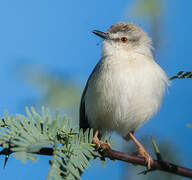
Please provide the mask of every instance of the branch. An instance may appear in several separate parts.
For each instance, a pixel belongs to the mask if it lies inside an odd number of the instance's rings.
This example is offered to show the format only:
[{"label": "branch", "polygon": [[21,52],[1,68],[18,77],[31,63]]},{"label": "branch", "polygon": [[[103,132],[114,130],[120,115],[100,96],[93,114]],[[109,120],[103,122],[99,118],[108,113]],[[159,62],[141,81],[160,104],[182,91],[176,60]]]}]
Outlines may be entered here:
[{"label": "branch", "polygon": [[[181,176],[188,177],[192,178],[192,170],[182,167],[178,166],[168,162],[162,161],[153,160],[153,163],[151,164],[151,168],[157,170],[159,170],[167,172],[174,174],[180,175]],[[135,164],[139,165],[146,166],[145,160],[142,158],[137,156],[131,155],[129,155],[125,153],[117,151],[110,149],[105,156],[111,159],[115,159],[118,160]]]},{"label": "branch", "polygon": [[[154,170],[158,170],[168,172],[170,173],[180,175],[178,176],[188,177],[192,178],[192,169],[185,168],[177,165],[175,165],[169,162],[163,161],[153,160],[153,164],[152,162],[151,167]],[[103,155],[103,152],[102,155],[105,158],[109,158],[113,160],[118,160],[134,164],[144,166],[146,166],[145,160],[141,157],[140,157],[133,155],[129,155],[125,153],[111,149],[104,153]],[[53,149],[51,148],[41,148],[38,152],[34,152],[34,154],[45,155],[53,155]],[[0,153],[1,154],[7,155],[7,153],[3,152]]]},{"label": "branch", "polygon": [[[31,107],[31,113],[27,107],[26,109],[27,117],[17,114],[17,117],[9,116],[6,110],[4,114],[4,119],[0,121],[0,145],[3,149],[0,151],[0,155],[5,155],[5,160],[4,165],[5,167],[10,154],[21,152],[26,152],[17,154],[20,157],[24,159],[35,159],[33,154],[53,156],[52,160],[50,161],[51,167],[49,171],[49,175],[47,179],[54,176],[54,179],[66,177],[64,178],[72,177],[76,179],[80,179],[80,176],[89,165],[89,159],[93,159],[99,157],[102,159],[109,158],[113,160],[118,160],[138,165],[146,166],[145,160],[141,157],[131,155],[111,149],[104,151],[101,149],[95,150],[93,143],[92,145],[93,135],[93,129],[87,129],[84,133],[83,130],[77,131],[77,129],[70,128],[70,120],[65,117],[59,117],[57,112],[53,118],[52,118],[48,109],[46,114],[44,108],[42,108],[42,117]],[[155,142],[153,143],[157,158],[151,165],[151,169],[141,173],[145,174],[151,171],[159,170],[186,177],[192,178],[192,170],[172,164],[163,160],[157,156],[159,152]],[[53,149],[49,146],[55,147]]]},{"label": "branch", "polygon": [[176,74],[178,75],[175,75],[169,78],[169,80],[180,79],[192,78],[192,71],[186,71],[188,72],[182,71],[180,71]]}]

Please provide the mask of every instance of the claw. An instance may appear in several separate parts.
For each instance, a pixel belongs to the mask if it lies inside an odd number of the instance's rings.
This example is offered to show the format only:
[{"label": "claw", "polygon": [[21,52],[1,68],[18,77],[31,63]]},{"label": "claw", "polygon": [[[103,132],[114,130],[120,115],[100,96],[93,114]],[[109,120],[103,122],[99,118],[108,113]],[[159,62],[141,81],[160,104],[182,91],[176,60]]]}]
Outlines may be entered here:
[{"label": "claw", "polygon": [[102,151],[105,150],[111,149],[111,147],[109,143],[104,142],[100,140],[99,141],[98,134],[99,133],[97,130],[93,138],[93,143],[96,144],[96,145],[98,149],[102,149]]},{"label": "claw", "polygon": [[143,147],[139,147],[138,154],[139,155],[145,159],[145,163],[146,163],[148,171],[150,168],[151,170],[151,164],[153,163],[153,159],[151,157],[145,150]]}]

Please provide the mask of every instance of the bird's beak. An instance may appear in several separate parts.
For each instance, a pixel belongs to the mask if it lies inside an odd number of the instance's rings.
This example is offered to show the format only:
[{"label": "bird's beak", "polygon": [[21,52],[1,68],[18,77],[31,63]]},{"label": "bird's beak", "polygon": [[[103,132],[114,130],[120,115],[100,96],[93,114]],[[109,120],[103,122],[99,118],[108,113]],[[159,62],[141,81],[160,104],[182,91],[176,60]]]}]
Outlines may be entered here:
[{"label": "bird's beak", "polygon": [[109,35],[108,34],[97,30],[93,30],[92,32],[98,36],[104,39],[110,39]]}]

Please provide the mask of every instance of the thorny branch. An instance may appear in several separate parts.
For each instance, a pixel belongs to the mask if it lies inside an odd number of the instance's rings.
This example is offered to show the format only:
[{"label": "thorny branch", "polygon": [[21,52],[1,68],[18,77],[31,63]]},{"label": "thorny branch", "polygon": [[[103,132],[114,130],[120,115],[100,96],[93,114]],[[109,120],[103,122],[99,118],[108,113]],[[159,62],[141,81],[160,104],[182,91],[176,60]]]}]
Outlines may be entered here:
[{"label": "thorny branch", "polygon": [[[169,162],[158,160],[153,160],[153,162],[151,165],[152,170],[158,170],[168,172],[174,174],[180,175],[180,176],[192,178],[192,169],[185,168],[171,163]],[[111,149],[106,152],[100,154],[105,158],[109,158],[113,160],[118,160],[130,163],[137,165],[146,166],[145,160],[141,157],[140,157],[133,155],[129,155],[123,152],[118,151]],[[49,156],[53,155],[53,149],[51,148],[43,148],[38,151],[39,152],[34,152],[34,154],[45,155],[49,155]],[[3,155],[8,155],[6,151],[1,151],[0,154]],[[9,154],[12,152],[8,152]]]}]

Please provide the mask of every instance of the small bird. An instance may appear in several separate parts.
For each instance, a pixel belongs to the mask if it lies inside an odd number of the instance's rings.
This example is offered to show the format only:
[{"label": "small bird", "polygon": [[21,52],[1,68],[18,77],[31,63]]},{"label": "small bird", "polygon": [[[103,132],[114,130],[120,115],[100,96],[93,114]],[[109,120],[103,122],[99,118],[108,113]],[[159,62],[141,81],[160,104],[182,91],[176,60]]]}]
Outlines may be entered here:
[{"label": "small bird", "polygon": [[166,74],[158,64],[154,61],[151,50],[152,49],[151,40],[147,34],[142,29],[136,25],[131,23],[120,22],[111,26],[106,33],[97,30],[91,31],[95,34],[103,39],[102,48],[102,56],[89,77],[81,98],[80,109],[80,126],[84,131],[88,128],[93,128],[95,132],[93,142],[98,146],[104,145],[110,149],[110,145],[99,140],[99,135],[106,131],[115,131],[119,134],[126,140],[132,139],[138,148],[138,155],[142,156],[145,160],[148,168],[150,168],[151,163],[153,162],[151,157],[137,139],[132,134],[145,122],[150,119],[153,114],[156,113],[160,106],[165,89],[169,82]]}]

